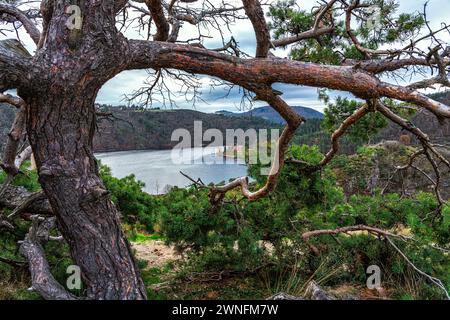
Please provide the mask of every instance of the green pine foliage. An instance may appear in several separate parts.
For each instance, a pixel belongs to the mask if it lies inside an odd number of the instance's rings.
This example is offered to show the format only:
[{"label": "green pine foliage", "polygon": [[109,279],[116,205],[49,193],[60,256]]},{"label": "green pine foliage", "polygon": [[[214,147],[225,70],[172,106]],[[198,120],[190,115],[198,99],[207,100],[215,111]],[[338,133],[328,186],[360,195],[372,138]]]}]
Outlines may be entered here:
[{"label": "green pine foliage", "polygon": [[[396,194],[361,194],[345,195],[335,171],[358,171],[357,163],[371,160],[379,150],[375,147],[364,147],[359,150],[356,158],[338,157],[331,167],[311,173],[289,163],[283,168],[277,188],[266,197],[254,202],[245,201],[238,191],[228,193],[221,206],[211,206],[206,188],[191,187],[186,189],[174,188],[164,196],[151,196],[142,191],[143,184],[132,176],[121,179],[112,177],[110,169],[100,165],[100,173],[112,199],[121,210],[124,227],[132,241],[142,242],[161,239],[173,245],[187,257],[180,271],[180,275],[192,272],[217,271],[228,271],[232,273],[256,274],[269,291],[282,289],[293,294],[301,294],[300,289],[311,278],[331,287],[348,284],[364,288],[367,266],[375,264],[381,267],[383,285],[391,290],[390,296],[401,299],[442,299],[442,291],[414,271],[401,255],[384,240],[364,232],[331,236],[324,235],[310,239],[310,243],[320,250],[321,256],[315,256],[301,237],[307,231],[364,224],[404,235],[405,239],[391,239],[416,267],[444,282],[448,290],[450,275],[448,245],[450,241],[450,204],[445,205],[439,213],[435,195],[423,192],[407,197]],[[4,284],[0,296],[11,299],[40,298],[26,290],[29,275],[26,268],[19,270],[0,262],[0,277]],[[72,263],[67,246],[50,242],[44,247],[54,275],[63,284],[66,278],[65,268]],[[0,237],[1,257],[20,261],[24,260],[17,252],[17,241],[24,237],[29,227],[29,222],[20,222],[14,233],[4,232]],[[323,158],[317,146],[294,145],[289,149],[288,156],[314,165]],[[25,165],[23,175],[15,183],[36,191],[37,175]],[[249,173],[253,180],[253,188],[259,188],[267,177],[260,175],[261,165],[249,166]],[[74,294],[83,294],[82,290]]]},{"label": "green pine foliage", "polygon": [[[362,46],[375,50],[385,45],[408,41],[418,34],[425,25],[425,20],[423,14],[418,12],[397,14],[398,0],[367,0],[363,9],[356,10],[358,18],[354,18],[355,22],[352,26],[352,31],[360,40]],[[319,63],[340,65],[347,59],[363,60],[364,56],[359,52],[351,41],[345,29],[344,17],[334,14],[335,28],[334,34],[322,36],[320,40],[312,39],[304,41],[294,45],[290,53],[292,58],[296,60]],[[308,12],[298,8],[295,0],[284,0],[271,4],[268,15],[271,21],[268,26],[272,31],[275,39],[283,37],[296,35],[302,32],[312,29],[315,19],[315,12]],[[377,20],[371,25],[368,21],[373,20],[375,7],[379,9],[375,16]]]},{"label": "green pine foliage", "polygon": [[[449,206],[444,207],[442,215],[436,215],[438,205],[433,194],[420,192],[412,197],[403,197],[398,194],[353,195],[346,199],[332,169],[328,169],[310,174],[300,170],[295,166],[287,164],[283,170],[276,190],[267,197],[251,203],[241,199],[238,192],[229,194],[221,207],[213,208],[207,200],[207,191],[191,188],[186,190],[174,189],[164,197],[162,210],[161,231],[168,243],[174,244],[190,257],[185,270],[195,271],[216,270],[251,271],[267,265],[264,271],[288,281],[294,267],[300,282],[314,275],[318,268],[325,263],[328,271],[334,270],[332,276],[322,275],[328,279],[324,284],[332,286],[348,283],[363,287],[367,276],[365,272],[368,266],[375,264],[381,266],[386,287],[394,288],[392,295],[401,298],[407,292],[412,298],[442,298],[442,292],[422,277],[418,276],[394,248],[377,237],[364,232],[349,235],[323,236],[311,239],[311,243],[320,248],[321,256],[317,257],[312,254],[301,237],[302,233],[310,230],[327,229],[363,224],[402,234],[411,240],[392,239],[417,267],[433,276],[443,280],[448,288],[450,279],[449,258],[445,251],[450,239],[449,224]],[[316,165],[322,157],[317,147],[293,146],[289,156]],[[260,166],[251,166],[249,172],[255,181],[255,188],[263,184],[265,177],[259,175]]]},{"label": "green pine foliage", "polygon": [[[358,145],[361,145],[370,142],[371,138],[375,137],[377,133],[388,125],[388,120],[382,115],[378,113],[370,112],[348,129],[346,136],[349,140]],[[328,103],[327,107],[325,110],[325,116],[321,125],[324,130],[330,134],[334,132],[346,118],[350,116],[358,109],[362,107],[364,103],[346,98],[338,97],[334,103]]]},{"label": "green pine foliage", "polygon": [[142,188],[145,186],[143,182],[136,180],[135,176],[131,175],[120,179],[112,176],[110,168],[100,164],[100,175],[106,187],[111,195],[111,199],[121,212],[123,222],[133,224],[141,225],[144,230],[148,232],[153,232],[153,229],[157,222],[157,217],[158,199],[142,191]]}]

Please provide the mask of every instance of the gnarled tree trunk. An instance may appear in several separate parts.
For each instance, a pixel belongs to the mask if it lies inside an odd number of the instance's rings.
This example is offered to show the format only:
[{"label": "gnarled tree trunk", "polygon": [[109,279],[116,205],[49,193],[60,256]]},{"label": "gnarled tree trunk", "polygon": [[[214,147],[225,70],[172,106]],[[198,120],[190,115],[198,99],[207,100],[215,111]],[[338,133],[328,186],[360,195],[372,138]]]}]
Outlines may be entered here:
[{"label": "gnarled tree trunk", "polygon": [[26,96],[28,107],[28,135],[34,154],[39,174],[39,180],[57,217],[59,230],[69,245],[73,259],[81,269],[83,280],[87,287],[87,297],[93,299],[145,299],[146,293],[128,243],[121,229],[118,211],[110,200],[108,193],[98,175],[98,170],[92,149],[92,142],[95,126],[95,113],[94,102],[97,91],[96,86],[83,86],[77,81],[71,81],[64,84],[48,86],[44,84],[38,91]]}]

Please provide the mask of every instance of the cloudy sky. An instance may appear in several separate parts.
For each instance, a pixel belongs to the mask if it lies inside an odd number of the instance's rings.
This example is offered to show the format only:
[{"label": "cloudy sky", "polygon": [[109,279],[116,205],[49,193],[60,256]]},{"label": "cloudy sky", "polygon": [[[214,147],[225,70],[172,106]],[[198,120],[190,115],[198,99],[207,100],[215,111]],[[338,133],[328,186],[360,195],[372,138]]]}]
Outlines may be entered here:
[{"label": "cloudy sky", "polygon": [[[182,96],[175,98],[177,108],[192,108],[205,112],[214,112],[220,110],[236,111],[241,108],[242,93],[238,88],[232,89],[227,96],[228,87],[211,89],[210,83],[211,79],[207,77],[201,77],[202,88],[201,93],[202,101],[196,101],[195,107]],[[105,84],[99,93],[97,100],[98,103],[117,105],[126,103],[124,96],[130,94],[144,85],[148,77],[148,72],[142,70],[123,72]],[[323,112],[324,104],[317,99],[317,92],[315,88],[278,84],[275,88],[283,92],[283,97],[290,105],[303,105]],[[255,39],[252,26],[248,21],[240,20],[235,24],[230,26],[231,32],[225,31],[225,39],[229,39],[233,35],[242,50],[253,55],[255,50]],[[428,19],[432,28],[438,28],[442,22],[450,22],[450,10],[449,0],[430,0],[428,7]],[[423,11],[423,4],[425,0],[399,0],[400,6],[400,12],[408,12]],[[209,48],[222,47],[222,42],[217,32],[211,31],[211,38],[205,41],[205,46]],[[192,37],[196,30],[186,23],[180,36],[181,41]],[[21,33],[21,39],[30,51],[34,51],[35,47],[27,35]],[[144,39],[137,31],[131,28],[125,33],[128,38]],[[313,0],[297,0],[298,4],[305,8],[309,8],[317,2]],[[275,50],[274,55],[281,57],[286,57],[288,53],[286,50]],[[180,89],[175,83],[169,83],[172,93],[176,93]],[[331,92],[332,97],[349,94],[338,92]],[[162,105],[156,99],[152,107],[158,107]],[[228,3],[240,3],[236,0],[224,0]],[[212,0],[213,4],[219,0]],[[0,39],[5,37],[0,35]]]}]

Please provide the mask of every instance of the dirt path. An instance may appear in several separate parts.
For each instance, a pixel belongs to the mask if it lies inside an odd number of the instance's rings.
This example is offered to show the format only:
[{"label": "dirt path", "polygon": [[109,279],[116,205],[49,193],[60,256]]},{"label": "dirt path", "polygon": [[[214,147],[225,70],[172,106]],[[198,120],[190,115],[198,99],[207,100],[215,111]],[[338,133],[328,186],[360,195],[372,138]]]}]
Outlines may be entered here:
[{"label": "dirt path", "polygon": [[149,241],[132,243],[132,247],[136,250],[136,257],[141,260],[147,261],[149,267],[163,267],[166,263],[180,259],[180,257],[172,246],[165,245],[163,241],[157,240],[151,240]]}]

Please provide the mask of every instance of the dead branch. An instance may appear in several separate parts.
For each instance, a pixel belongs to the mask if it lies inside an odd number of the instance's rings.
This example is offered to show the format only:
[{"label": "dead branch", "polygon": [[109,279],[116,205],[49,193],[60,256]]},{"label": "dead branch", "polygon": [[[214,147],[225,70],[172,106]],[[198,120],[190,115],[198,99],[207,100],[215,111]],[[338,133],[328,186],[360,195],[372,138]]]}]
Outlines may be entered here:
[{"label": "dead branch", "polygon": [[431,281],[434,284],[440,288],[445,293],[447,300],[450,300],[450,296],[447,290],[441,280],[431,276],[421,270],[414,265],[409,259],[395,244],[390,238],[388,235],[386,238],[390,244],[403,258],[414,270]]},{"label": "dead branch", "polygon": [[[408,164],[402,167],[398,167],[393,174],[392,177],[399,171],[407,170],[410,167],[415,169],[426,176],[431,181],[434,186],[434,190],[440,207],[442,207],[445,202],[440,193],[441,174],[438,165],[434,159],[433,155],[442,161],[450,169],[450,162],[432,145],[428,136],[423,131],[416,127],[411,123],[394,113],[385,105],[377,101],[377,110],[390,120],[416,136],[422,144],[423,150],[420,150],[412,155],[409,160]],[[414,160],[421,154],[425,155],[432,166],[436,177],[436,182],[424,172],[413,165]]]},{"label": "dead branch", "polygon": [[[24,161],[30,158],[32,153],[31,147],[28,147],[18,154],[19,150],[19,145],[23,138],[24,134],[26,119],[26,109],[22,100],[18,103],[21,107],[16,115],[11,129],[9,133],[4,152],[2,162],[0,163],[0,167],[4,170],[7,176],[3,184],[0,189],[0,196],[2,195],[12,180],[20,171],[20,167]],[[9,98],[9,102],[16,102]]]},{"label": "dead branch", "polygon": [[364,225],[358,225],[354,226],[350,226],[334,229],[328,229],[311,231],[303,233],[302,237],[305,242],[310,248],[312,252],[316,255],[320,255],[319,249],[311,244],[310,245],[309,238],[327,234],[328,235],[347,234],[351,235],[351,232],[360,231],[366,231],[370,234],[374,234],[378,236],[381,236],[386,239],[389,243],[402,257],[413,269],[423,276],[429,279],[432,283],[436,285],[445,292],[446,297],[450,300],[450,296],[446,289],[441,280],[438,279],[427,274],[421,270],[416,267],[408,258],[394,243],[390,238],[396,238],[401,239],[405,241],[409,239],[401,235],[394,234],[388,231],[381,229]]},{"label": "dead branch", "polygon": [[387,231],[378,228],[362,225],[357,225],[355,226],[351,226],[334,229],[328,229],[311,231],[303,233],[302,237],[305,242],[310,248],[312,252],[316,255],[320,255],[320,250],[316,247],[309,243],[309,238],[314,237],[321,235],[327,234],[328,235],[336,235],[342,233],[347,233],[357,231],[366,231],[375,234],[384,236],[399,237],[403,236],[393,234]]},{"label": "dead branch", "polygon": [[6,189],[3,194],[0,198],[0,207],[7,208],[11,210],[17,210],[16,214],[11,217],[12,218],[17,215],[24,213],[32,213],[46,216],[50,215],[52,217],[53,213],[47,198],[43,196],[39,193],[32,193],[28,191],[22,187],[17,187],[10,184]]},{"label": "dead branch", "polygon": [[13,17],[22,23],[22,24],[27,32],[35,43],[36,44],[40,43],[39,42],[40,36],[40,32],[33,21],[31,21],[27,15],[17,8],[11,5],[9,5],[5,3],[0,3],[0,15],[2,14],[6,14]]},{"label": "dead branch", "polygon": [[43,191],[42,191],[37,192],[32,194],[27,198],[6,217],[10,220],[14,219],[17,216],[24,212],[25,212],[36,203],[40,201],[45,201],[46,197]]},{"label": "dead branch", "polygon": [[35,216],[31,227],[24,241],[21,243],[19,251],[28,261],[30,271],[32,280],[32,286],[45,300],[76,300],[77,298],[66,290],[63,286],[56,281],[51,273],[50,267],[45,257],[45,254],[41,242],[49,240],[49,233],[55,222],[55,218],[51,218],[42,220],[37,216]]}]

